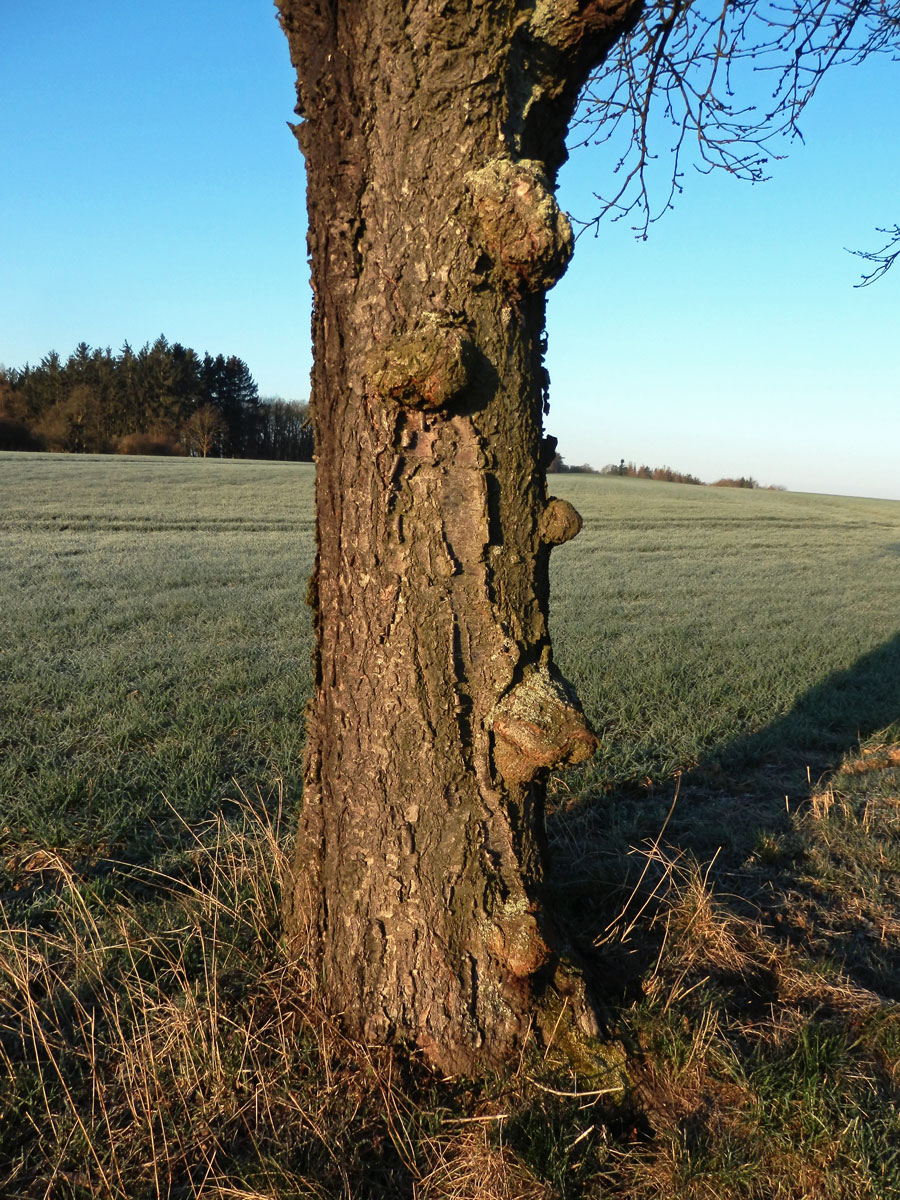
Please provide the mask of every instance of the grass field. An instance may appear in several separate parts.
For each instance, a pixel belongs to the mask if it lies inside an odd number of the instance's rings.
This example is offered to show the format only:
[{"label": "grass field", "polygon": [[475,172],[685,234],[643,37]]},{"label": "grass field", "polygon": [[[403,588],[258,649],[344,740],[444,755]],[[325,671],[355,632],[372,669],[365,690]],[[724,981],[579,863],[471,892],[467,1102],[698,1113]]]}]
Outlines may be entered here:
[{"label": "grass field", "polygon": [[552,624],[556,651],[603,739],[592,764],[551,781],[554,899],[578,944],[600,944],[593,965],[611,1017],[605,1040],[577,1046],[562,1021],[556,1045],[533,1048],[500,1079],[439,1082],[399,1055],[346,1044],[317,1007],[315,981],[279,957],[278,880],[300,782],[304,706],[310,690],[310,618],[302,599],[312,560],[312,468],[299,464],[0,455],[0,993],[0,1195],[7,1197],[491,1197],[900,1197],[900,1009],[900,503],[559,476],[552,485],[586,517],[581,537],[554,552]]}]

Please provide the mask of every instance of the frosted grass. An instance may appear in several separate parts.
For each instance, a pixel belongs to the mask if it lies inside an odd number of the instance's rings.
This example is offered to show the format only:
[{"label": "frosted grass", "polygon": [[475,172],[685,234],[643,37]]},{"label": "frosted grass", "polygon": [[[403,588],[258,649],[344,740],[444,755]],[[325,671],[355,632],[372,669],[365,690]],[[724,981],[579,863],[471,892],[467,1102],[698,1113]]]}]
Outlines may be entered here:
[{"label": "frosted grass", "polygon": [[604,742],[587,774],[600,785],[659,778],[712,759],[741,764],[774,757],[817,763],[900,717],[900,503],[799,494],[722,489],[592,477],[553,478],[550,486],[575,504],[586,518],[578,539],[554,552],[551,620],[558,661],[575,682]]},{"label": "frosted grass", "polygon": [[211,815],[240,786],[250,795],[299,790],[304,708],[310,685],[311,623],[303,598],[312,562],[312,469],[308,465],[0,455],[0,554],[5,565],[0,577],[0,798],[3,824],[21,838],[52,844],[83,842],[87,854],[102,848],[137,854],[175,809],[190,820]]},{"label": "frosted grass", "polygon": [[[189,820],[205,820],[237,791],[270,796],[281,788],[290,806],[300,794],[304,707],[311,691],[311,622],[304,598],[313,555],[313,468],[304,464],[0,454],[0,825],[8,839],[142,854],[171,822],[171,805]],[[601,751],[576,780],[590,791],[660,780],[698,765],[737,770],[776,759],[804,766],[828,760],[900,716],[900,503],[692,487],[632,480],[555,476],[550,489],[574,502],[586,520],[581,536],[552,554],[552,628],[558,661],[577,686],[602,738]]]}]

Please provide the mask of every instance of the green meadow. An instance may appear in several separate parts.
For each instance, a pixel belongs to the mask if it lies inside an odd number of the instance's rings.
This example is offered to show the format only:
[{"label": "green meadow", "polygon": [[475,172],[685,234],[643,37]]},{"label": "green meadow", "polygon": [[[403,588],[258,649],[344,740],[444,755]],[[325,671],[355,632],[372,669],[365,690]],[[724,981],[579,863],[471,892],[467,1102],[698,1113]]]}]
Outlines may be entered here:
[{"label": "green meadow", "polygon": [[85,853],[147,854],[177,813],[188,821],[208,816],[238,787],[268,795],[285,781],[292,796],[298,791],[304,706],[309,694],[311,629],[303,595],[313,556],[312,467],[241,462],[12,456],[0,459],[2,594],[0,598],[0,662],[3,676],[0,784],[7,835],[41,845],[82,847]]},{"label": "green meadow", "polygon": [[434,1081],[413,1058],[346,1043],[317,1006],[315,980],[280,956],[277,891],[300,791],[304,709],[310,694],[311,620],[304,598],[313,556],[313,467],[291,463],[0,454],[0,1195],[12,1197],[712,1197],[900,1197],[900,503],[581,476],[553,476],[551,488],[583,513],[582,535],[552,555],[552,629],[557,660],[576,685],[602,744],[590,765],[550,779],[551,893],[567,937],[590,953],[609,1028],[595,1044],[579,1041],[561,1013],[557,1040],[532,1047],[504,1076],[480,1081]]}]

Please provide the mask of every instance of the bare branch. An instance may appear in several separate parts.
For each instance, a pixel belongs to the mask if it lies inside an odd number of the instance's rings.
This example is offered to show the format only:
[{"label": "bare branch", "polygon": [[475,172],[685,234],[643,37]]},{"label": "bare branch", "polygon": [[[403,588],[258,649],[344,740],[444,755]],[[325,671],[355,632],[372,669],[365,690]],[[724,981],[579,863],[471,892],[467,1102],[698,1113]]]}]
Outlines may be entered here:
[{"label": "bare branch", "polygon": [[[827,71],[838,65],[854,65],[877,53],[900,58],[900,0],[700,0],[651,0],[633,31],[588,81],[574,126],[579,145],[606,145],[614,153],[616,189],[597,198],[601,209],[594,219],[576,222],[584,233],[609,212],[616,220],[636,212],[635,232],[645,237],[650,224],[670,208],[680,189],[685,158],[703,174],[719,168],[753,183],[766,179],[780,139],[803,138],[798,121]],[[882,253],[862,256],[881,265],[886,253],[890,261],[871,276],[880,277],[900,251],[893,239]],[[671,160],[669,170],[661,167],[659,146]]]},{"label": "bare branch", "polygon": [[900,256],[900,225],[896,225],[891,228],[879,228],[877,232],[890,238],[881,250],[873,252],[863,251],[849,251],[855,255],[871,263],[877,264],[874,270],[867,274],[863,274],[859,283],[853,286],[858,288],[865,287],[883,277],[891,268]]}]

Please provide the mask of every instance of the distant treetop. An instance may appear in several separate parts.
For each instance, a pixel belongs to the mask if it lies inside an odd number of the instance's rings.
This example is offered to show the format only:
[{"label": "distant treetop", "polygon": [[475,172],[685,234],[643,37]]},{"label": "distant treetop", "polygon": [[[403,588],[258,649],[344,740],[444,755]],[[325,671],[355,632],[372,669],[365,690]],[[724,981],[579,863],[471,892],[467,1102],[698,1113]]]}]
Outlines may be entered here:
[{"label": "distant treetop", "polygon": [[237,356],[202,354],[162,336],[135,352],[127,341],[117,354],[80,343],[64,364],[54,350],[34,366],[0,371],[0,449],[133,454],[179,454],[312,460],[313,445],[306,404],[278,399],[262,400],[247,364]]},{"label": "distant treetop", "polygon": [[[633,478],[705,486],[703,480],[693,474],[676,471],[667,466],[652,468],[646,465],[637,466],[634,462],[622,460],[617,464],[608,464],[601,469],[600,475]],[[709,486],[757,489],[761,486],[752,476],[742,476],[738,478],[722,477]],[[770,486],[765,490],[787,490],[780,486]]]}]

